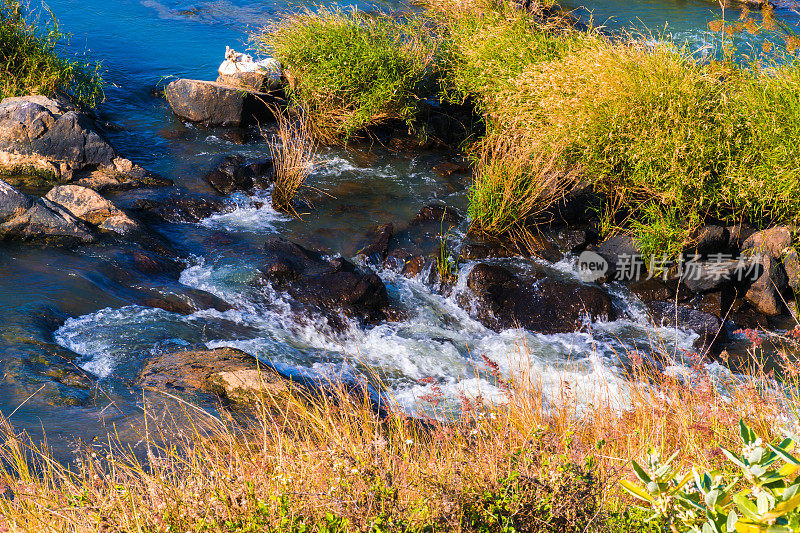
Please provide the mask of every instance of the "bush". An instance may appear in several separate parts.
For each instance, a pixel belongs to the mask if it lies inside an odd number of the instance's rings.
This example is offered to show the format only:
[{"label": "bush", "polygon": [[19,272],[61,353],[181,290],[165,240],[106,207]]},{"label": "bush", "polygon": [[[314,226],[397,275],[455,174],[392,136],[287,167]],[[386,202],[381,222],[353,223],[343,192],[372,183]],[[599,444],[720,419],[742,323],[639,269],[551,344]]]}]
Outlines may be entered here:
[{"label": "bush", "polygon": [[417,113],[419,100],[432,92],[431,80],[435,63],[436,41],[422,26],[419,20],[399,21],[384,15],[367,15],[362,13],[322,10],[288,16],[267,28],[256,37],[262,49],[273,53],[282,63],[291,77],[291,96],[305,109],[315,137],[325,142],[345,142],[368,127],[395,120],[405,121],[410,127]]},{"label": "bush", "polygon": [[102,95],[101,81],[96,68],[84,62],[65,59],[56,54],[56,45],[65,38],[55,22],[43,30],[24,19],[19,1],[13,0],[0,0],[0,99],[8,97],[35,94],[50,96],[60,92],[65,94],[81,105],[93,107]]}]

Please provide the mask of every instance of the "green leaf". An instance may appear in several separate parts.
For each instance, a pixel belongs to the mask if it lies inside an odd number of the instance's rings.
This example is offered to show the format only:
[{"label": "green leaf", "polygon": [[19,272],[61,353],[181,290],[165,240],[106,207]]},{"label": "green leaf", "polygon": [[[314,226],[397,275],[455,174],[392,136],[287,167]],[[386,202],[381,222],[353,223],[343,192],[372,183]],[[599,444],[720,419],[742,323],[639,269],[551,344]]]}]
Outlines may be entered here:
[{"label": "green leaf", "polygon": [[719,447],[722,451],[728,458],[730,460],[734,463],[741,468],[746,470],[747,466],[738,455],[723,447]]},{"label": "green leaf", "polygon": [[765,492],[761,492],[756,499],[756,503],[757,509],[758,514],[763,516],[769,511],[771,507],[771,503],[769,498]]},{"label": "green leaf", "polygon": [[743,441],[746,445],[750,444],[756,440],[755,433],[746,424],[742,418],[739,422],[740,430],[740,434]]},{"label": "green leaf", "polygon": [[[733,496],[733,500],[745,516],[749,519],[759,521],[761,518],[754,504],[746,498],[746,497],[743,493],[739,493]],[[737,524],[737,531],[739,530]]]},{"label": "green leaf", "polygon": [[627,480],[621,480],[620,483],[623,489],[631,495],[641,500],[645,501],[649,503],[655,503],[654,498],[649,494],[641,487]]},{"label": "green leaf", "polygon": [[789,499],[779,503],[769,512],[764,515],[765,519],[770,520],[780,517],[796,509],[799,504],[800,506],[800,494],[796,494]]},{"label": "green leaf", "polygon": [[770,449],[788,463],[796,466],[800,466],[800,462],[790,453],[781,446],[775,446],[771,444],[766,444]]},{"label": "green leaf", "polygon": [[733,509],[727,516],[726,524],[726,528],[728,533],[732,533],[736,531],[735,527],[738,520],[738,515]]},{"label": "green leaf", "polygon": [[633,469],[636,475],[642,483],[647,484],[653,481],[643,468],[635,461],[631,461]]}]

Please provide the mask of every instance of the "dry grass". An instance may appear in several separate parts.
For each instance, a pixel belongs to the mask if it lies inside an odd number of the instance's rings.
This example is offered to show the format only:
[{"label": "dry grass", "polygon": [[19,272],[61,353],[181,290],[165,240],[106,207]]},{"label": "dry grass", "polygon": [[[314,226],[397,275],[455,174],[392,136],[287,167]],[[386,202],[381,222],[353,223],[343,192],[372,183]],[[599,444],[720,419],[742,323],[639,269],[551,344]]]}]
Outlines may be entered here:
[{"label": "dry grass", "polygon": [[272,205],[277,210],[297,215],[294,207],[294,201],[298,193],[305,184],[311,170],[316,146],[308,130],[306,118],[301,115],[288,116],[276,110],[278,126],[277,137],[270,146],[270,152],[272,156],[275,180],[272,192]]},{"label": "dry grass", "polygon": [[[0,500],[0,524],[11,531],[618,531],[657,530],[658,525],[645,526],[617,489],[617,480],[627,475],[630,458],[639,458],[650,444],[667,454],[680,449],[685,466],[716,467],[724,464],[718,447],[737,443],[737,422],[742,417],[765,439],[781,435],[787,429],[788,400],[765,385],[769,378],[758,368],[741,378],[715,379],[699,364],[681,379],[652,372],[639,354],[628,354],[632,368],[629,382],[596,382],[590,387],[566,379],[553,385],[550,376],[532,372],[525,345],[513,356],[512,379],[500,377],[496,364],[487,360],[485,371],[494,375],[503,394],[503,403],[491,405],[478,398],[463,397],[459,416],[446,420],[412,419],[401,412],[378,418],[368,399],[333,386],[333,395],[312,398],[299,390],[260,397],[247,424],[202,420],[182,426],[162,425],[160,434],[153,420],[143,437],[146,451],[141,459],[111,436],[106,446],[89,448],[71,469],[54,462],[45,446],[36,446],[2,422],[0,481],[7,495]],[[429,381],[429,393],[420,399],[420,409],[441,407],[442,396],[435,383]]]}]

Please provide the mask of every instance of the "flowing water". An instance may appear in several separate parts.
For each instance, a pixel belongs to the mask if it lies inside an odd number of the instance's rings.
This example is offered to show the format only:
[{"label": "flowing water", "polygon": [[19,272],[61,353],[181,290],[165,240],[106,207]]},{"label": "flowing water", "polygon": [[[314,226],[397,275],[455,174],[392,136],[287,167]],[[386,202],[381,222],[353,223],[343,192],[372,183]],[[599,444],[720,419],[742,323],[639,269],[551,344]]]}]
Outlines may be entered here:
[{"label": "flowing water", "polygon": [[[504,373],[516,365],[539,372],[548,391],[555,394],[559,384],[566,381],[587,402],[600,383],[609,392],[623,392],[626,354],[636,348],[648,351],[653,343],[668,351],[690,350],[695,333],[649,326],[640,304],[620,287],[611,289],[624,318],[615,322],[591,324],[583,333],[544,335],[515,330],[498,333],[482,326],[456,303],[471,265],[462,265],[460,280],[450,297],[441,296],[418,279],[408,279],[387,271],[380,272],[392,299],[406,314],[406,320],[365,328],[352,323],[344,332],[333,331],[320,320],[297,321],[288,311],[288,298],[252,284],[262,260],[260,250],[266,236],[276,235],[351,258],[368,229],[386,221],[402,227],[424,204],[439,200],[466,212],[467,178],[442,178],[431,170],[440,154],[426,152],[404,155],[377,149],[347,152],[326,149],[319,154],[310,183],[329,194],[317,197],[313,212],[296,221],[271,210],[267,191],[253,197],[238,194],[226,199],[230,210],[195,224],[164,223],[152,229],[171,246],[182,267],[175,274],[145,273],[133,267],[131,248],[106,245],[67,251],[3,244],[0,248],[0,356],[5,378],[0,385],[0,410],[18,426],[34,431],[42,427],[56,446],[75,437],[89,439],[140,415],[141,392],[133,383],[144,361],[155,352],[194,346],[233,346],[254,354],[291,374],[353,377],[367,370],[378,372],[391,386],[398,403],[410,408],[431,386],[419,380],[431,377],[451,400],[461,393],[491,396],[497,393],[484,371],[483,355],[497,361]],[[290,5],[271,1],[237,0],[49,0],[48,5],[60,20],[61,29],[73,35],[67,53],[85,53],[90,59],[101,60],[108,86],[99,113],[119,151],[134,161],[175,181],[176,188],[118,193],[112,199],[127,208],[139,197],[161,198],[184,194],[213,194],[201,177],[222,154],[242,154],[251,158],[266,157],[269,148],[261,141],[239,144],[224,131],[183,124],[173,116],[155,88],[174,76],[212,80],[227,45],[243,49],[249,30],[269,21]],[[714,4],[693,0],[590,1],[595,20],[617,28],[639,21],[652,27],[668,26],[675,35],[701,42],[706,21],[716,17]],[[150,305],[158,298],[196,299],[199,290],[215,295],[231,307],[196,304],[190,315],[171,312]],[[547,270],[554,276],[576,278],[571,257],[554,266],[523,260],[504,260],[519,270]],[[61,369],[72,366],[100,377],[100,387],[87,391],[71,388]]]}]

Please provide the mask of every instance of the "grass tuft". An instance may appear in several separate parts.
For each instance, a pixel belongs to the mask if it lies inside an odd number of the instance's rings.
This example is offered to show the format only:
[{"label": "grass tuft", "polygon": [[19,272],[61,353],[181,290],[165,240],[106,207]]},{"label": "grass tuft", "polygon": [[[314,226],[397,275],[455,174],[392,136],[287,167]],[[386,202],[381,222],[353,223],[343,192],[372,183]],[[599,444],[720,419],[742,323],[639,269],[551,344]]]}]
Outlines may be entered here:
[{"label": "grass tuft", "polygon": [[0,100],[7,97],[41,94],[49,97],[61,93],[67,96],[80,105],[93,108],[102,97],[101,80],[96,67],[82,61],[65,59],[58,54],[55,47],[67,37],[60,31],[55,18],[47,27],[42,27],[34,22],[28,22],[24,17],[20,2],[13,0],[0,0]]},{"label": "grass tuft", "polygon": [[315,152],[315,144],[308,130],[307,119],[302,116],[289,117],[276,110],[278,125],[276,142],[270,145],[270,151],[272,156],[275,179],[272,194],[272,203],[274,208],[280,211],[296,214],[293,203],[298,192],[305,184],[310,173]]}]

